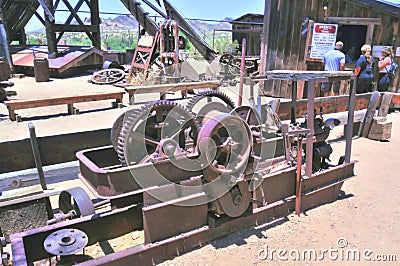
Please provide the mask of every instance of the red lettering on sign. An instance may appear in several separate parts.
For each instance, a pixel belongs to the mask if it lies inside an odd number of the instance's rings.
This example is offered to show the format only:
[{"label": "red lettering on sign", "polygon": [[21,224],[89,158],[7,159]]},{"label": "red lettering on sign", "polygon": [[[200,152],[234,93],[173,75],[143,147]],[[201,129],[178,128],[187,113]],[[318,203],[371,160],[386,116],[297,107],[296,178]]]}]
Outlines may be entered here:
[{"label": "red lettering on sign", "polygon": [[336,26],[332,25],[317,25],[315,28],[315,32],[318,33],[328,33],[332,34],[336,32]]}]

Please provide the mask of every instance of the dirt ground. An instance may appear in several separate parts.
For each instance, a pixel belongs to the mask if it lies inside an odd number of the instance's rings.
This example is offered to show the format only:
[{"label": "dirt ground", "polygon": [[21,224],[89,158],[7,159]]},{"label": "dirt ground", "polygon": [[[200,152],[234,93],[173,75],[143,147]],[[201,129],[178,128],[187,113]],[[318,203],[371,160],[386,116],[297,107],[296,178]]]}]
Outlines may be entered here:
[{"label": "dirt ground", "polygon": [[[161,265],[249,265],[280,264],[299,265],[350,263],[363,264],[370,262],[384,261],[383,265],[396,265],[400,260],[400,208],[398,204],[400,200],[400,163],[398,157],[400,150],[400,114],[395,112],[388,115],[388,119],[393,122],[391,141],[382,142],[361,138],[354,138],[352,149],[352,160],[358,161],[355,167],[355,176],[346,182],[342,188],[343,192],[338,201],[303,212],[299,217],[293,214],[275,220],[270,223],[244,229],[227,237],[212,242],[202,247],[165,262]],[[0,141],[6,141],[27,138],[29,134],[27,123],[34,123],[38,136],[43,136],[111,127],[114,121],[126,108],[112,110],[110,101],[76,104],[80,111],[80,115],[66,115],[67,106],[45,107],[18,111],[24,121],[20,123],[9,121],[6,106],[0,103]],[[83,76],[66,80],[55,79],[45,83],[37,83],[30,77],[23,79],[11,79],[16,85],[9,90],[16,90],[18,95],[10,99],[25,99],[44,98],[50,95],[72,95],[108,91],[120,91],[121,89],[111,86],[101,86],[88,83],[89,76]],[[335,157],[344,154],[345,142],[341,139],[332,142]],[[139,102],[156,99],[158,95],[140,95],[135,99]],[[303,258],[302,253],[308,254],[312,250],[316,252],[318,258]],[[343,129],[339,126],[332,138],[341,137]],[[360,258],[353,258],[352,254],[360,254]],[[127,94],[123,103],[128,104]],[[231,89],[230,93],[234,96],[236,92]]]}]

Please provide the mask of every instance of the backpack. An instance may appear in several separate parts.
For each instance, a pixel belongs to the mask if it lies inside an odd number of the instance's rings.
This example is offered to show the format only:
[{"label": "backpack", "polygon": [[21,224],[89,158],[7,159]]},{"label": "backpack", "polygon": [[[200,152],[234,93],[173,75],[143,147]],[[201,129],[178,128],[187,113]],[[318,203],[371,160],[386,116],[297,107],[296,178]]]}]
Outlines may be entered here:
[{"label": "backpack", "polygon": [[393,80],[398,69],[398,65],[391,57],[391,64],[389,66],[390,68],[388,69],[385,67],[387,71],[388,75],[391,80]]}]

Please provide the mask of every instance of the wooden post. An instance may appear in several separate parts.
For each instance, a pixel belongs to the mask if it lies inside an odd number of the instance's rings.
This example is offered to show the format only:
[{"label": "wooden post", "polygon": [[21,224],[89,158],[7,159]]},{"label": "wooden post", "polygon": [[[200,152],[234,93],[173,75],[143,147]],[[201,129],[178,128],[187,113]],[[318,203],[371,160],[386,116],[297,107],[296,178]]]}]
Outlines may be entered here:
[{"label": "wooden post", "polygon": [[96,42],[92,45],[101,50],[101,43],[100,28],[99,7],[98,0],[90,0],[91,20],[91,25],[96,27],[97,31],[93,32],[92,33],[93,38]]},{"label": "wooden post", "polygon": [[[264,15],[263,25],[263,29],[261,41],[260,65],[260,76],[265,76],[267,69],[266,63],[267,61],[268,41],[269,37],[269,28],[271,13],[271,1],[273,0],[265,0]],[[260,89],[264,91],[265,87],[266,81],[260,81]]]},{"label": "wooden post", "polygon": [[[57,49],[56,35],[54,30],[53,32],[53,28],[55,24],[55,21],[50,20],[48,14],[47,15],[45,11],[44,17],[45,15],[45,22],[46,32],[48,51],[48,57],[51,58],[56,58],[58,52]],[[54,18],[54,13],[53,0],[43,0],[43,4],[44,3],[48,10],[53,16]]]},{"label": "wooden post", "polygon": [[377,107],[380,96],[379,92],[373,92],[370,99],[369,106],[368,105],[367,111],[365,115],[361,131],[361,137],[367,137],[371,127],[375,111]]},{"label": "wooden post", "polygon": [[312,175],[313,146],[314,124],[314,88],[315,80],[308,80],[308,92],[307,113],[307,127],[310,131],[306,141],[306,169],[305,174],[309,179]]}]

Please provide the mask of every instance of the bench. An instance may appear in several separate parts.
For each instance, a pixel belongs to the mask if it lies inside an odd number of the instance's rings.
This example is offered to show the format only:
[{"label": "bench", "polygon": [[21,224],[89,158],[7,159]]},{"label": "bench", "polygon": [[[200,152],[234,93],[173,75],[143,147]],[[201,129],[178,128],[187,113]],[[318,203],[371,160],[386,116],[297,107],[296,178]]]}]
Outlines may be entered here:
[{"label": "bench", "polygon": [[219,81],[202,81],[200,82],[174,83],[170,84],[163,84],[140,86],[135,86],[124,84],[115,84],[115,86],[123,87],[129,95],[129,101],[132,106],[134,103],[134,95],[138,94],[155,93],[160,93],[160,99],[163,100],[166,98],[166,93],[170,92],[174,92],[181,91],[182,95],[182,98],[186,98],[187,94],[187,91],[199,89],[217,89],[221,86]]},{"label": "bench", "polygon": [[30,100],[23,100],[11,101],[5,102],[9,113],[9,117],[11,121],[16,121],[17,117],[15,113],[15,110],[32,108],[56,105],[60,105],[67,104],[68,110],[68,114],[76,114],[80,111],[74,107],[73,104],[76,103],[96,101],[114,99],[116,100],[115,104],[113,103],[115,107],[122,103],[122,100],[124,92],[114,92],[112,93],[106,93],[87,95],[74,96],[58,97],[44,99]]}]

